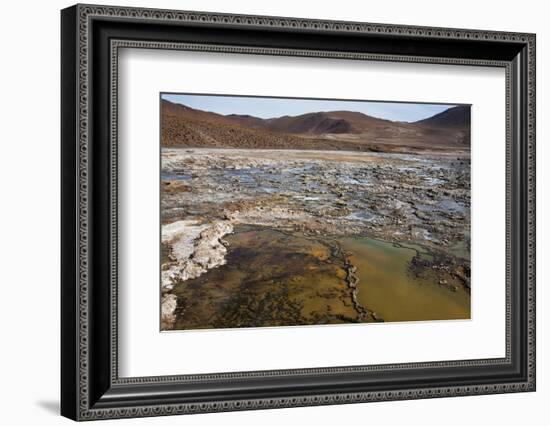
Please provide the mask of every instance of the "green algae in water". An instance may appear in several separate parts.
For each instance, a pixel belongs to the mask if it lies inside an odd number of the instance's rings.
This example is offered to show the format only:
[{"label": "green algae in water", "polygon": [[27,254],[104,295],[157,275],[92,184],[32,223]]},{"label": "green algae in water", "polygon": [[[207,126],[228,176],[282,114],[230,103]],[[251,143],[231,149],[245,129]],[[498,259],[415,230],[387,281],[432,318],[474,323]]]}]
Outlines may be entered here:
[{"label": "green algae in water", "polygon": [[228,244],[227,264],[210,270],[198,278],[180,283],[174,290],[178,298],[175,329],[232,328],[248,327],[335,324],[357,322],[357,313],[352,304],[350,291],[345,282],[345,273],[338,259],[333,258],[330,247],[321,241],[294,234],[285,233],[271,228],[242,226],[235,229],[235,233],[224,237]]},{"label": "green algae in water", "polygon": [[437,277],[430,272],[414,278],[408,269],[417,250],[430,261],[432,256],[420,245],[410,244],[399,247],[389,243],[371,239],[354,237],[335,239],[328,237],[306,237],[300,234],[283,232],[269,227],[253,226],[237,226],[234,233],[225,238],[228,243],[227,264],[210,270],[196,279],[180,282],[174,289],[178,302],[174,330],[190,329],[341,324],[374,320],[369,316],[361,319],[352,302],[352,290],[346,282],[345,259],[341,251],[333,249],[339,246],[357,269],[355,275],[359,278],[357,297],[360,304],[387,322],[396,321],[463,319],[470,318],[470,296],[461,286],[454,292],[438,284]]},{"label": "green algae in water", "polygon": [[444,286],[439,285],[435,276],[413,277],[409,271],[409,265],[416,252],[412,248],[402,247],[397,247],[390,243],[367,238],[344,238],[339,241],[343,249],[351,253],[351,261],[357,268],[356,274],[359,278],[358,290],[358,298],[361,304],[372,310],[387,322],[400,321],[463,319],[470,319],[470,294],[460,286],[455,293]]}]

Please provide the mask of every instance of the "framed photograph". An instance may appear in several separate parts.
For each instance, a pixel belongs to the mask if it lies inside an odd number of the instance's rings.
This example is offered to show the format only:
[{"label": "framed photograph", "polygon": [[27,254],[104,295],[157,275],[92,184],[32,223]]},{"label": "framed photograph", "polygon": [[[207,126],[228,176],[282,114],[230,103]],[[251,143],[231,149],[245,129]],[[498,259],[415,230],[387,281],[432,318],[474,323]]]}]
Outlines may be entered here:
[{"label": "framed photograph", "polygon": [[61,11],[62,85],[62,369],[61,412],[74,421],[528,391],[535,391],[535,35],[502,32],[84,5],[76,5]]}]

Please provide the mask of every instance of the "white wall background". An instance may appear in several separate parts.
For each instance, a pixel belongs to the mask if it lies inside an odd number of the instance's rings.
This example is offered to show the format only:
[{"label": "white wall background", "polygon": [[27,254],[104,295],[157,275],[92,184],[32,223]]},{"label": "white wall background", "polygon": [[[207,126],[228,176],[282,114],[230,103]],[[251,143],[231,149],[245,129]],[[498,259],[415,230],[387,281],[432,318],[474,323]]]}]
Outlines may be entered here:
[{"label": "white wall background", "polygon": [[[59,64],[59,9],[73,4],[66,1],[52,0],[47,2],[31,1],[11,2],[2,6],[0,86],[1,121],[0,126],[0,218],[0,325],[1,329],[0,358],[0,417],[5,425],[34,424],[48,425],[69,424],[68,420],[58,416],[59,390]],[[547,424],[549,415],[547,406],[550,399],[550,313],[550,292],[547,287],[550,271],[547,260],[550,256],[549,229],[550,202],[543,189],[550,184],[550,171],[546,164],[550,157],[550,149],[547,143],[550,129],[545,119],[550,113],[548,77],[550,73],[550,34],[544,2],[535,0],[513,1],[505,0],[484,2],[468,0],[449,3],[428,0],[371,2],[348,0],[329,2],[310,0],[281,0],[266,2],[247,0],[153,0],[112,1],[104,0],[102,4],[120,4],[136,6],[392,23],[533,32],[537,33],[538,162],[538,389],[535,393],[349,405],[147,419],[108,421],[101,424],[160,424],[217,425],[296,424],[314,422],[319,425],[353,422],[376,424],[441,425],[449,426],[475,424],[481,421],[502,425],[515,425],[530,421],[534,424]]]}]

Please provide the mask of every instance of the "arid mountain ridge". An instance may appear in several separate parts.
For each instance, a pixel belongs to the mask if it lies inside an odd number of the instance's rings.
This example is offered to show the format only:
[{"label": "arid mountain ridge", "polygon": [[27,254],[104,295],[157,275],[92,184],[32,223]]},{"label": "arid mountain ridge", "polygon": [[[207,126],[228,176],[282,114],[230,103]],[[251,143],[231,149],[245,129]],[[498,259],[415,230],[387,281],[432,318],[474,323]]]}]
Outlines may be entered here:
[{"label": "arid mountain ridge", "polygon": [[470,150],[470,106],[454,106],[429,118],[412,123],[398,122],[373,117],[359,112],[347,111],[329,111],[315,112],[294,116],[285,116],[267,119],[246,115],[233,114],[224,115],[192,108],[165,100],[161,100],[161,109],[162,147],[203,147],[267,149],[310,149],[409,152],[431,150]]}]

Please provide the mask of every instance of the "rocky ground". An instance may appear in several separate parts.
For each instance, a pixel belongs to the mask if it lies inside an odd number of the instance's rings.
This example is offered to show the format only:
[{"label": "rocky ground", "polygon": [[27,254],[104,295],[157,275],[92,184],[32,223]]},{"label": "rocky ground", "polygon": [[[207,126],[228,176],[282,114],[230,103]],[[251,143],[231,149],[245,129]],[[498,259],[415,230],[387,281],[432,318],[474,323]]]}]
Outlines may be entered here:
[{"label": "rocky ground", "polygon": [[[173,329],[183,311],[179,308],[189,304],[182,289],[227,263],[228,249],[225,238],[243,227],[271,228],[284,233],[320,240],[334,252],[334,239],[346,236],[364,236],[403,245],[420,244],[421,248],[411,261],[411,274],[423,275],[428,269],[440,285],[456,291],[457,283],[469,291],[470,201],[470,160],[468,151],[456,151],[445,155],[427,152],[420,155],[331,151],[205,149],[164,148],[162,152],[162,192],[161,197],[163,258],[162,271],[162,329]],[[354,267],[344,252],[336,261],[343,272],[338,279],[351,303],[342,308],[341,316],[348,318],[350,309],[354,309],[359,322],[381,320],[366,307],[356,305]],[[319,322],[319,317],[295,314],[295,321]],[[277,320],[270,320],[269,325],[277,325]]]}]

